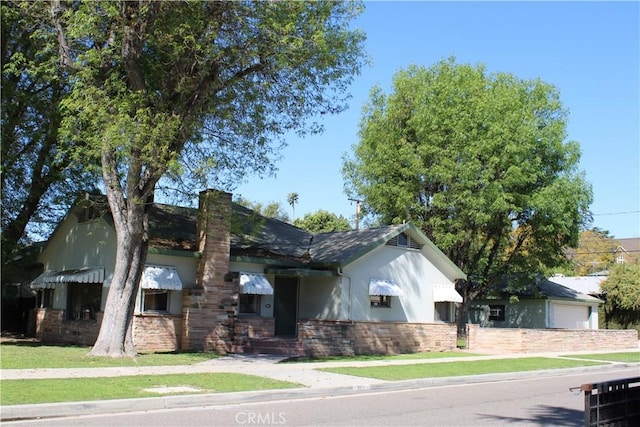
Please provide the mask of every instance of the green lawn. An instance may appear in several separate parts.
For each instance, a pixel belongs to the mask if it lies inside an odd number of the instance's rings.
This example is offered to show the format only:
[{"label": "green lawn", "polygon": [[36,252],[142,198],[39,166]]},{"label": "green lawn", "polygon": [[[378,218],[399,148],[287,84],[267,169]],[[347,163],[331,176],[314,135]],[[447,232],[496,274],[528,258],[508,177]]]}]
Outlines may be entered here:
[{"label": "green lawn", "polygon": [[401,354],[389,355],[364,355],[342,356],[305,357],[292,358],[284,360],[282,363],[304,363],[327,362],[358,361],[394,360],[436,359],[441,358],[467,357],[476,356],[483,356],[480,354],[476,354],[463,352],[449,351],[444,352],[428,352]]},{"label": "green lawn", "polygon": [[[213,393],[302,387],[298,384],[249,375],[229,373],[127,376],[111,378],[91,378],[27,380],[0,380],[0,405],[8,405],[53,402],[95,400],[146,397],[173,394]],[[321,358],[293,359],[300,362],[432,359],[448,357],[460,357],[458,361],[350,368],[324,368],[320,370],[329,372],[394,381],[427,378],[567,368],[607,364],[603,360],[617,362],[640,362],[640,352],[629,352],[565,356],[584,360],[537,357],[506,359],[464,360],[464,356],[474,356],[474,354],[454,351],[394,355],[358,356],[341,356]],[[217,357],[214,353],[177,353],[143,354],[134,359],[116,359],[88,357],[89,347],[39,345],[35,343],[5,343],[0,344],[0,369],[75,368],[142,366],[190,365]],[[171,389],[156,393],[147,389],[160,387],[184,387],[179,389]]]},{"label": "green lawn", "polygon": [[[4,380],[0,381],[0,405],[10,405],[44,403],[152,397],[180,394],[218,393],[291,388],[303,387],[298,384],[250,375],[230,373],[195,374],[131,376],[72,379]],[[162,387],[182,387],[187,389],[177,390],[164,390],[157,392],[147,390]]]},{"label": "green lawn", "polygon": [[564,359],[537,357],[530,358],[496,359],[476,361],[464,361],[399,365],[393,365],[370,367],[352,367],[320,368],[321,371],[392,381],[409,380],[414,379],[471,375],[526,371],[546,369],[555,369],[599,365],[606,364],[601,362],[570,360]]},{"label": "green lawn", "polygon": [[613,353],[591,354],[564,355],[563,357],[568,357],[581,359],[594,360],[600,360],[616,362],[623,362],[640,363],[640,351],[636,352],[621,352]]},{"label": "green lawn", "polygon": [[88,356],[91,347],[41,345],[30,343],[5,343],[0,344],[0,369],[7,369],[65,368],[125,367],[134,366],[190,365],[215,358],[219,355],[212,353],[164,353],[142,354],[135,358],[114,359],[102,357],[92,357]]}]

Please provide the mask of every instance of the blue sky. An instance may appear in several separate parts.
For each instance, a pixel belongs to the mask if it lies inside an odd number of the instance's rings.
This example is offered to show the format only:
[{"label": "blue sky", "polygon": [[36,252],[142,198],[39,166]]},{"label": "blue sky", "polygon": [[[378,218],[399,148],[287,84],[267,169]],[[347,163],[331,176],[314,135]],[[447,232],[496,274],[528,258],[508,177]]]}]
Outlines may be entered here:
[{"label": "blue sky", "polygon": [[412,64],[428,66],[454,55],[458,63],[485,64],[489,71],[511,73],[522,79],[539,78],[558,87],[563,105],[569,110],[568,140],[579,141],[582,152],[580,167],[593,187],[594,199],[591,210],[594,214],[593,226],[608,230],[615,238],[640,237],[640,28],[639,2],[370,2],[365,3],[366,9],[353,25],[367,33],[366,49],[373,62],[355,80],[351,88],[350,109],[338,115],[324,119],[325,132],[321,135],[303,139],[290,137],[277,165],[279,170],[274,178],[247,177],[247,182],[239,186],[233,193],[255,202],[280,202],[292,217],[291,207],[287,203],[287,194],[295,192],[300,195],[295,210],[295,218],[323,209],[354,220],[356,208],[344,193],[341,169],[343,154],[351,152],[358,139],[357,133],[362,107],[367,101],[371,87],[378,84],[388,93],[394,73]]}]

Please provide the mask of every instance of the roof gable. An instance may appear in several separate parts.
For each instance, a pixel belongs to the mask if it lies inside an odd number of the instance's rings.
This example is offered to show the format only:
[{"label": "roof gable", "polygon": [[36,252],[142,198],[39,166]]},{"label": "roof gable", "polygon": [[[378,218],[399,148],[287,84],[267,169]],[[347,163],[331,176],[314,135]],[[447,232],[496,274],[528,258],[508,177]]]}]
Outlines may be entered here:
[{"label": "roof gable", "polygon": [[327,233],[320,233],[315,235],[310,255],[313,263],[334,265],[342,267],[354,261],[380,246],[386,245],[387,241],[404,232],[423,244],[427,249],[428,254],[432,255],[431,260],[437,268],[445,270],[455,278],[465,279],[466,275],[429,239],[414,225],[410,223],[399,225],[393,225],[367,229]]}]

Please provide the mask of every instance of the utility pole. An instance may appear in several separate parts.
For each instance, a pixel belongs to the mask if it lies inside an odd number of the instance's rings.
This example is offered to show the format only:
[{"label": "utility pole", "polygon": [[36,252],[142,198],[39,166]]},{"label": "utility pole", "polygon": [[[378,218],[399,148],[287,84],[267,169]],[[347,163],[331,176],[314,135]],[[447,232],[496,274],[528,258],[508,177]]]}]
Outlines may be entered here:
[{"label": "utility pole", "polygon": [[350,198],[347,200],[349,200],[356,203],[355,231],[359,230],[359,221],[360,203],[363,201],[356,199]]}]

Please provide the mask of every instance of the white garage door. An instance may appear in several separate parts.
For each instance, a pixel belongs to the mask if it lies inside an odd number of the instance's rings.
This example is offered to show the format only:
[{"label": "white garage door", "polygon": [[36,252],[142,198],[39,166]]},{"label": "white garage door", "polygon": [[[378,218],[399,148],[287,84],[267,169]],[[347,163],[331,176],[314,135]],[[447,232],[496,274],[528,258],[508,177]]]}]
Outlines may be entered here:
[{"label": "white garage door", "polygon": [[553,304],[554,323],[553,327],[557,328],[578,329],[589,329],[589,306],[561,304]]}]

